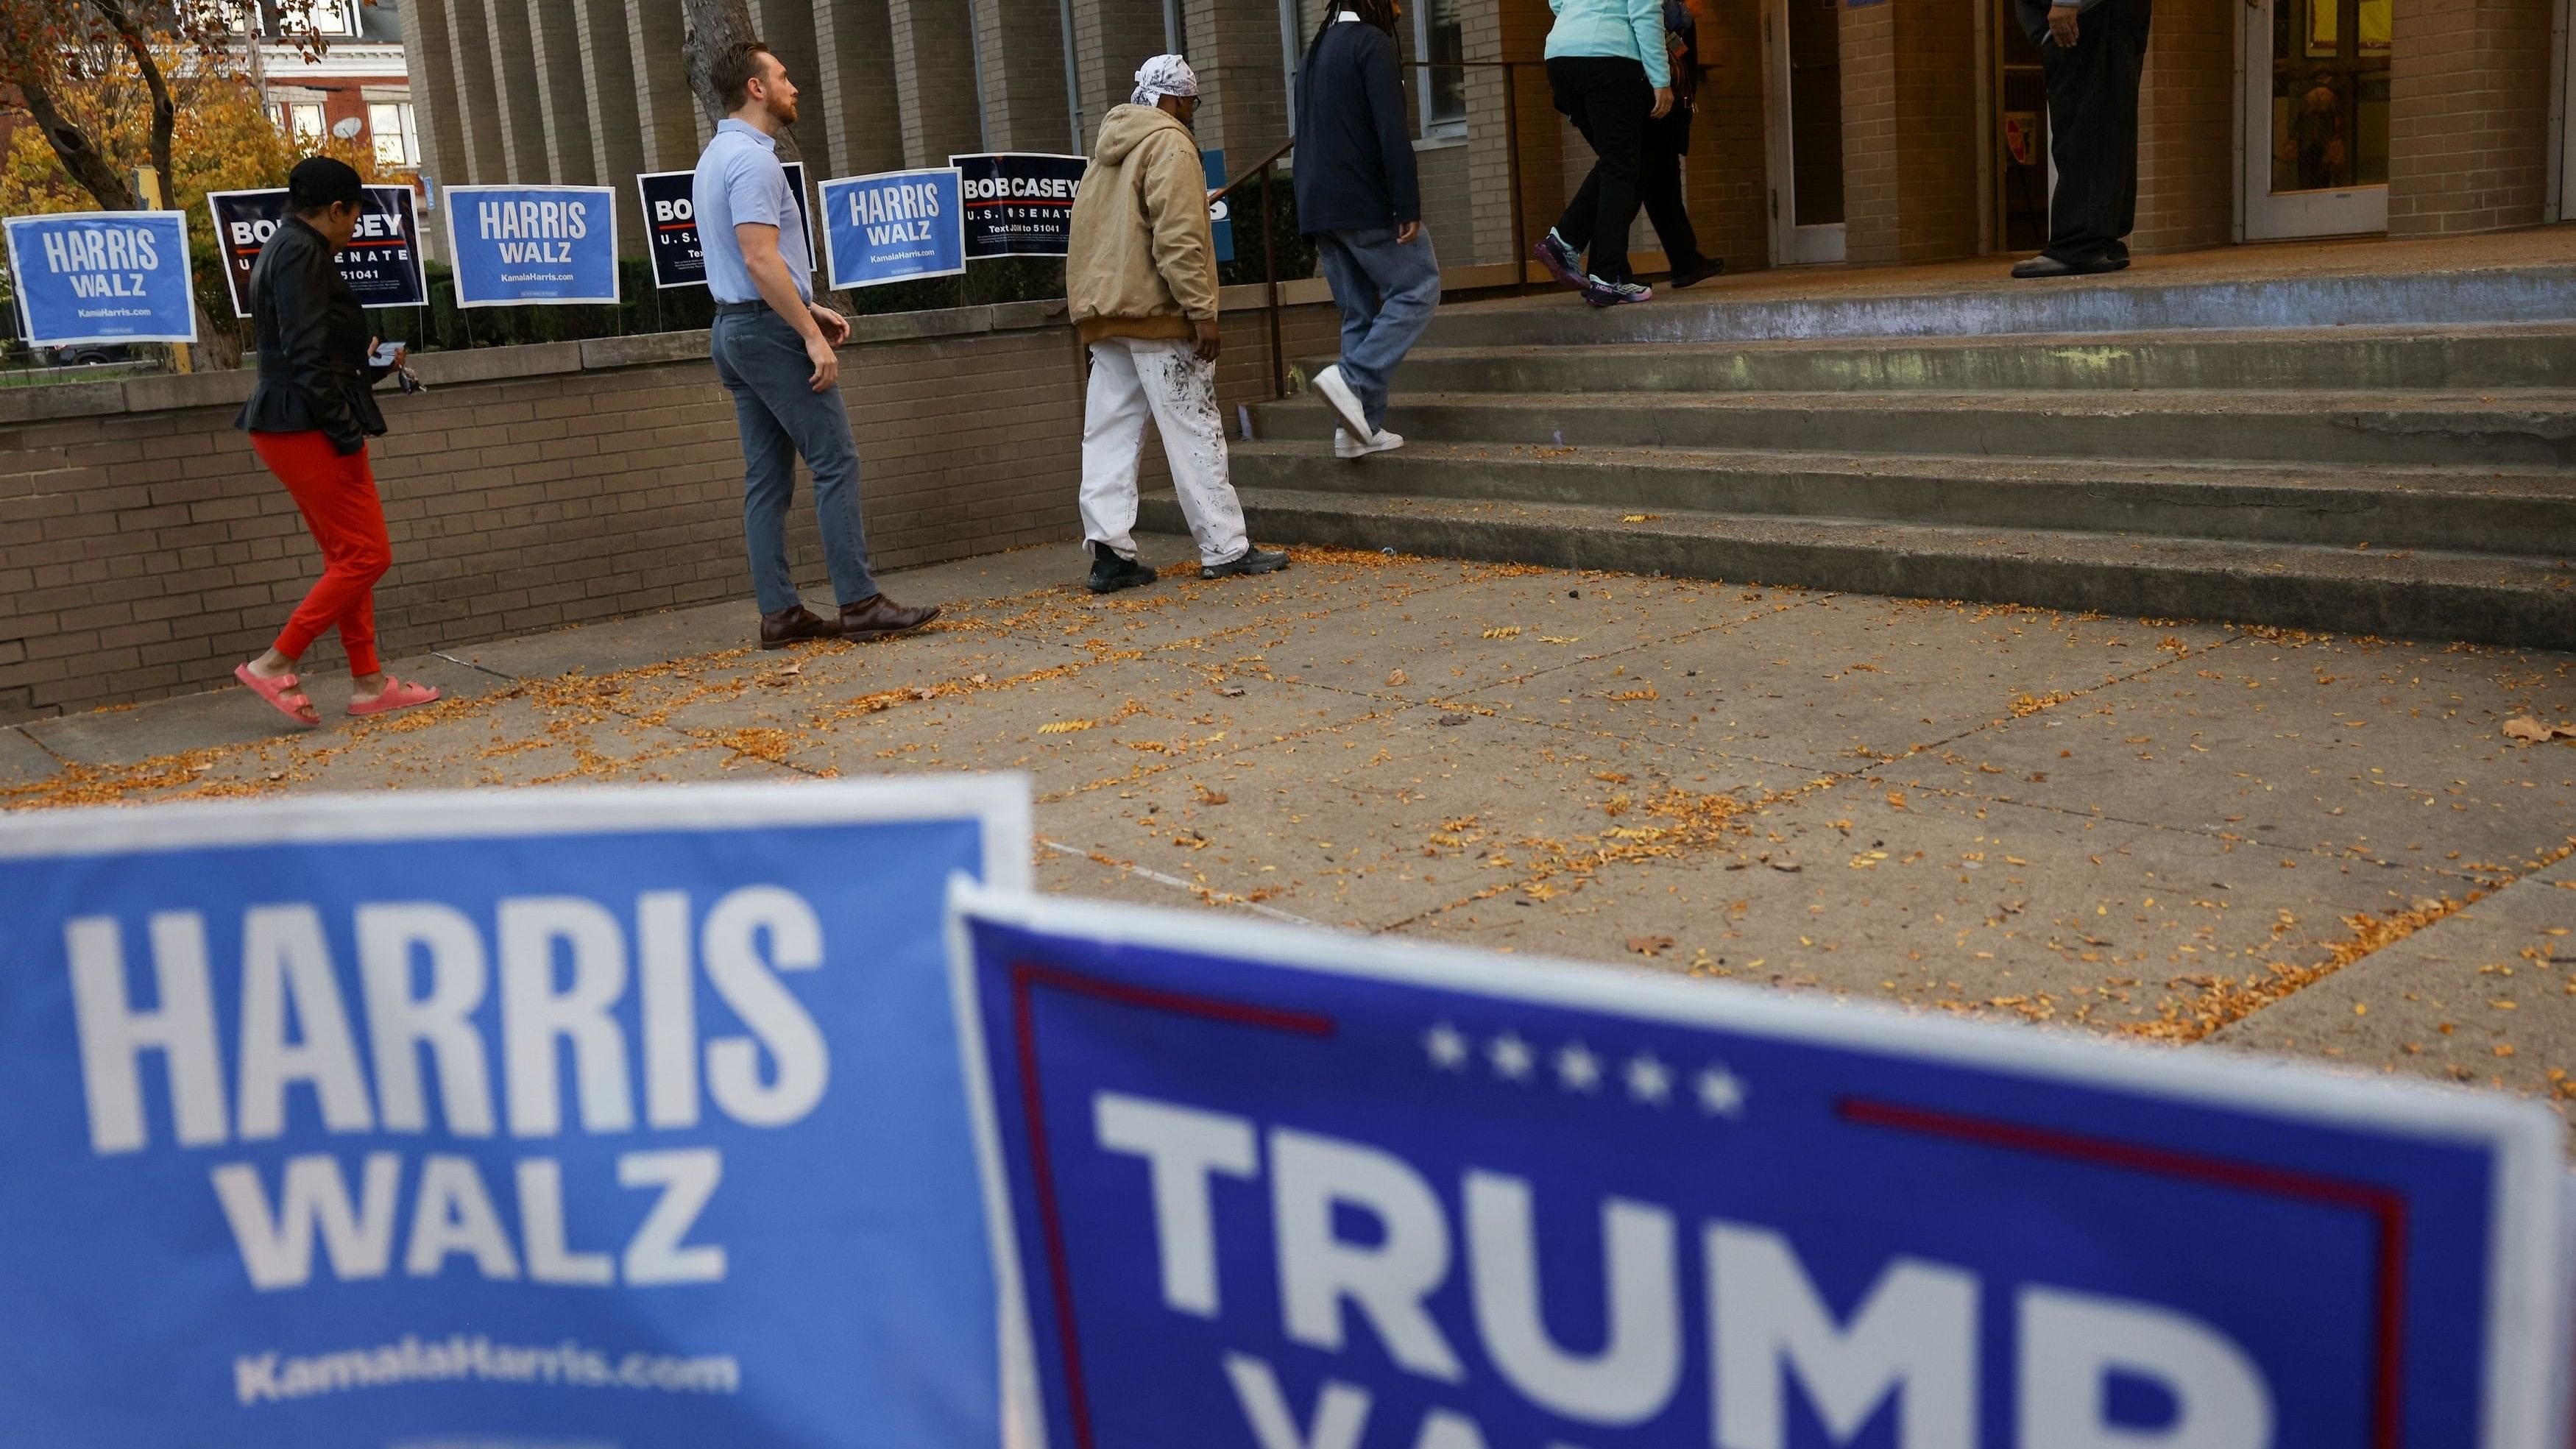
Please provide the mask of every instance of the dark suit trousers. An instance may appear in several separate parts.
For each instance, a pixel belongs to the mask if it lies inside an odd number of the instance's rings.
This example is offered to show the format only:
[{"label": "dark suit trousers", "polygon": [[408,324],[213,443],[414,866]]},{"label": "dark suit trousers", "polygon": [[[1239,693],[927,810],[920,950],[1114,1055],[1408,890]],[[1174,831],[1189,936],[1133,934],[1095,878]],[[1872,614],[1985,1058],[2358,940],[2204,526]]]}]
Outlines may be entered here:
[{"label": "dark suit trousers", "polygon": [[2137,192],[2140,86],[2150,26],[2151,0],[2105,0],[2081,15],[2079,43],[2069,50],[2050,40],[2042,46],[2053,160],[2058,173],[2051,209],[2051,235],[2044,254],[2076,264],[2123,252],[2121,241],[2134,228]]},{"label": "dark suit trousers", "polygon": [[1642,204],[1663,246],[1668,261],[1674,271],[1692,270],[1706,261],[1697,246],[1695,232],[1684,198],[1683,165],[1691,114],[1678,108],[1662,119],[1649,121],[1645,127],[1640,188]]},{"label": "dark suit trousers", "polygon": [[1596,162],[1556,225],[1557,235],[1572,248],[1588,251],[1590,272],[1606,281],[1621,282],[1631,278],[1627,254],[1630,230],[1640,205],[1646,128],[1654,97],[1642,63],[1626,58],[1581,56],[1549,59],[1546,66],[1556,108],[1568,117],[1596,153]]}]

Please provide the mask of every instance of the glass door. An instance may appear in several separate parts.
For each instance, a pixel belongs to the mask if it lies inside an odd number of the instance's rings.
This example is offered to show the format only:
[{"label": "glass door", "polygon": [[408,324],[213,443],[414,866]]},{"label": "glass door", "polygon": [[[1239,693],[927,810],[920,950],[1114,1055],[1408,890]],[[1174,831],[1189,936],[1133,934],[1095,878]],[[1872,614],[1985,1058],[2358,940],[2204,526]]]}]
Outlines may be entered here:
[{"label": "glass door", "polygon": [[2053,175],[2050,163],[2047,99],[2040,47],[2022,29],[2012,0],[1996,0],[1989,22],[1995,39],[1994,172],[1998,250],[2009,253],[2036,252],[2045,246],[2050,236],[2050,206]]},{"label": "glass door", "polygon": [[1777,265],[1840,262],[1845,254],[1840,56],[1837,9],[1831,0],[1766,0],[1764,11],[1767,94],[1766,131],[1773,262]]},{"label": "glass door", "polygon": [[2386,229],[2393,0],[2249,0],[2245,40],[2246,70],[2245,233],[2248,240],[2378,231]]}]

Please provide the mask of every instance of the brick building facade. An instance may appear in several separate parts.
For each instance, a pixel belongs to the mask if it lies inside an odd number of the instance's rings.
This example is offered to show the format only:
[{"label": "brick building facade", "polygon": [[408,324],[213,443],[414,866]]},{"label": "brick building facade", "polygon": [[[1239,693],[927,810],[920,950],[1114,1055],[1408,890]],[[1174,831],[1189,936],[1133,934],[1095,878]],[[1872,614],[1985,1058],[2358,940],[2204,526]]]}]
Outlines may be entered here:
[{"label": "brick building facade", "polygon": [[[2566,0],[2160,0],[2145,85],[2138,251],[2169,251],[2283,237],[2383,232],[2402,238],[2495,230],[2558,221],[2570,166]],[[2036,249],[2050,183],[2037,55],[2004,0],[1688,0],[1700,18],[1707,71],[1688,188],[1704,245],[1739,268],[1798,261],[1908,262]],[[1240,170],[1289,134],[1291,78],[1320,0],[749,0],[755,21],[806,85],[808,114],[793,140],[818,177],[933,164],[966,149],[1078,151],[1144,54],[1175,48],[1191,56],[1208,88],[1199,131]],[[442,181],[625,184],[635,171],[688,167],[710,128],[680,78],[681,0],[569,0],[543,7],[492,0],[407,0],[403,42],[419,88],[421,166]],[[1551,110],[1538,60],[1550,20],[1546,0],[1421,0],[1407,7],[1405,47],[1416,88],[1428,214],[1448,265],[1505,265],[1560,205],[1590,156]]]}]

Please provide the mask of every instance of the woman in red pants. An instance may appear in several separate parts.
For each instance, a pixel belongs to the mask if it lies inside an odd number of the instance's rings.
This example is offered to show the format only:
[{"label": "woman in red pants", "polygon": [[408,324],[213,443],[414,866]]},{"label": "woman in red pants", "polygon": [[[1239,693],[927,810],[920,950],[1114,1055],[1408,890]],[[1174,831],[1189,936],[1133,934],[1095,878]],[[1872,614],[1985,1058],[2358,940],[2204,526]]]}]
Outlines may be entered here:
[{"label": "woman in red pants", "polygon": [[367,457],[367,438],[387,431],[370,389],[400,364],[374,365],[364,311],[333,263],[334,253],[351,241],[366,206],[362,178],[344,162],[316,156],[299,163],[289,176],[289,215],[262,251],[251,278],[260,375],[235,425],[248,433],[261,459],[291,492],[324,556],[325,570],[267,653],[236,668],[236,678],[283,713],[309,727],[321,717],[299,685],[296,662],[318,635],[337,627],[356,683],[347,713],[360,717],[435,701],[438,690],[385,675],[376,651],[372,589],[390,565],[390,550],[380,497]]}]

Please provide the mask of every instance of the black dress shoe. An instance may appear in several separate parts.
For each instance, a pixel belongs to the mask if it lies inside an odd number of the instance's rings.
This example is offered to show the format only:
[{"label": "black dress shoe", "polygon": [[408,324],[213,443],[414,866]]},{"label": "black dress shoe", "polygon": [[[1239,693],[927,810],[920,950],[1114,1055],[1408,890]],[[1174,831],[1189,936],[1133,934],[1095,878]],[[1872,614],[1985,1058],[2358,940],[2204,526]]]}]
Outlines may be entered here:
[{"label": "black dress shoe", "polygon": [[761,649],[778,649],[804,642],[842,638],[840,626],[815,614],[800,604],[789,609],[761,616],[759,636]]},{"label": "black dress shoe", "polygon": [[1725,264],[1722,259],[1706,259],[1694,265],[1673,270],[1668,280],[1668,285],[1676,290],[1685,289],[1717,276],[1724,272]]},{"label": "black dress shoe", "polygon": [[2115,258],[2100,256],[2072,261],[2044,253],[2015,265],[2010,272],[2015,279],[2055,278],[2098,274],[2123,269],[2130,264],[2125,256]]},{"label": "black dress shoe", "polygon": [[837,637],[856,642],[864,642],[888,637],[918,628],[936,618],[940,611],[939,606],[909,607],[897,605],[880,593],[857,602],[844,605],[840,612]]}]

